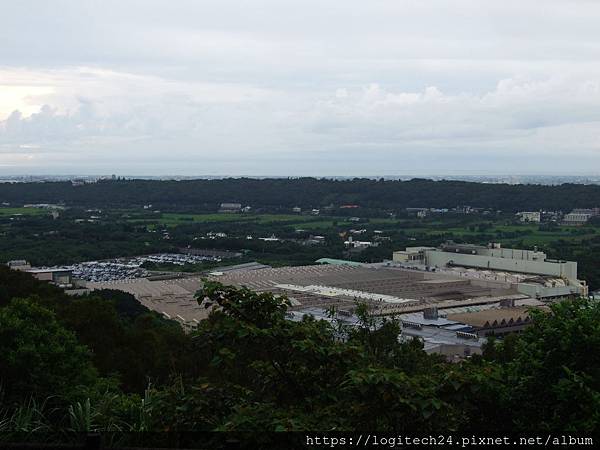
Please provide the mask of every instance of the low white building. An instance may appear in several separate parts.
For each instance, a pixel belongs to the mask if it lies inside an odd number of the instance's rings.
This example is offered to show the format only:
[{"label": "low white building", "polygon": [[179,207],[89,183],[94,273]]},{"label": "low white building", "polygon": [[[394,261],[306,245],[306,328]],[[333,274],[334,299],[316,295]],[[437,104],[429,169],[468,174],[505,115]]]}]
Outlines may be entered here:
[{"label": "low white building", "polygon": [[572,213],[566,214],[563,218],[562,223],[566,225],[582,225],[588,222],[588,221],[593,215],[588,213],[570,212]]},{"label": "low white building", "polygon": [[518,212],[516,215],[520,217],[520,221],[525,222],[533,222],[537,223],[541,222],[541,213],[538,211],[526,211],[522,212]]},{"label": "low white building", "polygon": [[359,241],[355,240],[351,237],[349,237],[344,243],[344,244],[347,248],[354,249],[363,249],[371,247],[377,247],[379,246],[379,242],[366,241]]},{"label": "low white building", "polygon": [[243,206],[239,203],[229,203],[225,202],[227,203],[221,203],[220,205],[219,212],[226,213],[231,213],[240,212]]}]

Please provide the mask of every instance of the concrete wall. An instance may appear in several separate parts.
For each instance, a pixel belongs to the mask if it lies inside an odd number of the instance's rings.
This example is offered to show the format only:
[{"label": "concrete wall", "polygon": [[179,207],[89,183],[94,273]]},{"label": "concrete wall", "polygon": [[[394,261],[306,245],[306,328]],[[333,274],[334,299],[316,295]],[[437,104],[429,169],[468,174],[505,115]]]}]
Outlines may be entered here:
[{"label": "concrete wall", "polygon": [[587,286],[578,283],[574,283],[567,286],[544,286],[533,283],[512,283],[489,280],[470,279],[473,285],[491,288],[493,296],[501,296],[505,293],[507,289],[513,289],[520,293],[533,298],[537,297],[541,299],[547,298],[568,297],[574,295],[588,296]]},{"label": "concrete wall", "polygon": [[393,252],[393,262],[401,262],[418,261],[422,259],[425,250],[436,250],[432,247],[427,247],[419,246],[417,247],[408,247],[403,251],[397,251]]},{"label": "concrete wall", "polygon": [[397,251],[393,253],[393,261],[396,262],[402,262],[417,261],[421,260],[421,255],[419,252]]},{"label": "concrete wall", "polygon": [[503,248],[489,248],[481,251],[480,255],[489,256],[503,258],[516,259],[527,260],[540,261],[544,261],[547,256],[544,252],[519,249]]},{"label": "concrete wall", "polygon": [[408,253],[404,251],[395,251],[394,253],[393,251],[393,256],[392,260],[395,262],[404,262],[408,261]]},{"label": "concrete wall", "polygon": [[516,285],[518,291],[533,298],[540,297],[538,298],[558,297],[576,295],[587,295],[587,289],[583,286],[579,286],[575,285],[567,286],[545,287],[540,285],[534,284],[520,283]]},{"label": "concrete wall", "polygon": [[[450,262],[458,266],[472,267],[485,269],[507,271],[553,276],[575,280],[577,277],[577,262],[561,262],[559,263],[528,259],[513,259],[506,257],[452,253],[434,250],[435,251],[426,251],[426,259],[427,265],[441,267],[448,266]],[[499,250],[513,250],[511,249],[496,249]]]},{"label": "concrete wall", "polygon": [[50,272],[36,272],[38,273],[33,273],[33,276],[39,280],[42,281],[53,281],[53,274]]}]

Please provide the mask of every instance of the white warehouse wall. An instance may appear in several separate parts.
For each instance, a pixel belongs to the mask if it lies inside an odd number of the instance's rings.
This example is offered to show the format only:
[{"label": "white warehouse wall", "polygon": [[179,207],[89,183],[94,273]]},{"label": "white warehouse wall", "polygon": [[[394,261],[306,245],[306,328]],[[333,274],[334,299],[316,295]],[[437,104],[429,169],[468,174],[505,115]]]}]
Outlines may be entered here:
[{"label": "white warehouse wall", "polygon": [[451,261],[456,265],[486,269],[517,272],[553,276],[574,280],[577,280],[577,263],[572,261],[564,262],[548,262],[541,260],[504,258],[491,256],[455,253],[434,250],[432,251],[426,251],[426,262],[428,266],[445,267]]}]

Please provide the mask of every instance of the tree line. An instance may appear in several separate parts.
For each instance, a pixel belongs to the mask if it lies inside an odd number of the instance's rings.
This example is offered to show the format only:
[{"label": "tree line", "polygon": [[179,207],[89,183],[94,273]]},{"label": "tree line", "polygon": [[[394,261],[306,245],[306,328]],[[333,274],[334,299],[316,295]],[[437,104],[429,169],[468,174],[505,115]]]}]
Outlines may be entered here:
[{"label": "tree line", "polygon": [[230,178],[215,180],[162,181],[158,180],[102,180],[97,183],[75,186],[69,182],[21,183],[0,183],[0,201],[14,204],[63,202],[69,205],[126,207],[149,204],[162,209],[179,210],[191,208],[197,211],[216,211],[222,202],[238,202],[246,205],[271,209],[288,209],[298,206],[305,208],[317,208],[330,205],[336,206],[356,204],[365,209],[380,209],[399,210],[410,207],[450,208],[463,205],[512,212],[527,210],[557,210],[568,211],[574,208],[586,208],[600,206],[600,185],[565,184],[554,186],[523,184],[516,185],[418,179],[406,181],[362,179],[338,180],[309,178],[289,179],[267,179]]}]

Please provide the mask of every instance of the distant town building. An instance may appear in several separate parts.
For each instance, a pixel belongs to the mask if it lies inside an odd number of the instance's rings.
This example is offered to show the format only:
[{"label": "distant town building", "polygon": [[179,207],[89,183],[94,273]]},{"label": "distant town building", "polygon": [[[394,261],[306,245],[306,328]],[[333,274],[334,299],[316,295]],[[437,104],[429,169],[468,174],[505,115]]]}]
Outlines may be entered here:
[{"label": "distant town building", "polygon": [[588,213],[580,213],[573,212],[566,214],[563,218],[562,223],[565,225],[582,225],[588,222],[592,215]]},{"label": "distant town building", "polygon": [[468,205],[463,205],[465,206],[458,206],[452,209],[455,213],[462,214],[470,214],[476,212],[477,212],[477,208],[474,208]]},{"label": "distant town building", "polygon": [[270,237],[262,237],[257,239],[267,242],[277,242],[281,241],[281,239],[276,237],[273,233]]},{"label": "distant town building", "polygon": [[367,232],[367,229],[353,229],[349,230],[349,232],[354,235],[358,235],[363,234]]},{"label": "distant town building", "polygon": [[226,238],[227,238],[227,234],[223,232],[210,232],[206,233],[206,235],[209,239]]},{"label": "distant town building", "polygon": [[541,221],[541,212],[537,211],[525,211],[523,212],[519,212],[518,211],[517,216],[519,216],[521,222],[531,222],[540,223]]},{"label": "distant town building", "polygon": [[239,203],[221,203],[220,205],[219,212],[224,213],[233,213],[240,212],[243,206]]},{"label": "distant town building", "polygon": [[10,268],[14,270],[26,271],[30,269],[31,269],[31,267],[30,263],[25,260],[10,260],[12,261],[8,261],[6,265]]},{"label": "distant town building", "polygon": [[385,236],[378,234],[379,235],[375,235],[373,239],[376,241],[382,242],[383,241],[391,241],[391,237],[387,236]]},{"label": "distant town building", "polygon": [[558,211],[542,211],[542,215],[541,220],[544,222],[559,222],[563,215],[562,212]]},{"label": "distant town building", "polygon": [[572,210],[571,213],[580,214],[588,214],[591,216],[596,216],[600,215],[600,208],[595,207],[597,208],[577,208]]},{"label": "distant town building", "polygon": [[582,225],[589,221],[590,218],[600,215],[600,208],[577,208],[574,209],[563,217],[562,222],[565,225]]},{"label": "distant town building", "polygon": [[380,243],[379,242],[363,241],[354,241],[351,235],[344,243],[345,246],[350,249],[356,249],[354,250],[362,249],[360,250],[365,249],[371,247],[378,247]]},{"label": "distant town building", "polygon": [[304,245],[315,245],[324,244],[326,240],[324,236],[318,235],[310,235],[308,238],[300,242]]}]

